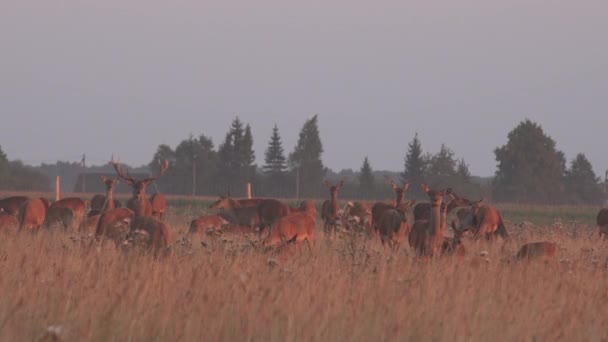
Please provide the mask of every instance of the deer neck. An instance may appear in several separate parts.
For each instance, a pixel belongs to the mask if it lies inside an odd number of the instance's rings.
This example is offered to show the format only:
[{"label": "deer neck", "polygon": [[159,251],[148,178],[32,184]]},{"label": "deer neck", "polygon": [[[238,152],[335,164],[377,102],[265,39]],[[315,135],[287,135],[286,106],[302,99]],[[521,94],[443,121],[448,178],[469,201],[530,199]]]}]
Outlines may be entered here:
[{"label": "deer neck", "polygon": [[112,189],[110,189],[106,191],[106,197],[105,210],[111,210],[115,209],[113,198],[113,193]]},{"label": "deer neck", "polygon": [[339,209],[338,204],[337,194],[332,194],[330,202],[331,210],[331,214],[334,216],[336,216],[338,212]]},{"label": "deer neck", "polygon": [[429,223],[429,231],[431,235],[431,236],[436,237],[440,234],[442,233],[441,230],[441,210],[440,205],[432,205],[431,211],[431,215]]},{"label": "deer neck", "polygon": [[441,205],[440,212],[440,225],[441,235],[443,235],[447,230],[447,214],[449,206],[450,205]]},{"label": "deer neck", "polygon": [[398,192],[396,195],[395,205],[398,209],[402,203],[404,198],[403,194]]}]

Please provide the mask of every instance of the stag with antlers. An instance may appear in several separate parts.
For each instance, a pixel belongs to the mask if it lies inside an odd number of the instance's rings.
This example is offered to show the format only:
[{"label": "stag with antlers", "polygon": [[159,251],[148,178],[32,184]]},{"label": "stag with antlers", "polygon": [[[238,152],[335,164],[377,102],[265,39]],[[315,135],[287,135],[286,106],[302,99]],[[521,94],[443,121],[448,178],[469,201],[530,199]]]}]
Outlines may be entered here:
[{"label": "stag with antlers", "polygon": [[[118,176],[124,180],[133,190],[133,197],[128,202],[127,207],[135,212],[135,216],[153,216],[154,212],[152,204],[145,193],[146,187],[160,177],[164,175],[167,170],[169,165],[167,159],[163,162],[159,161],[160,167],[160,173],[153,177],[146,178],[142,180],[137,180],[127,172],[126,175],[122,169],[119,160],[114,160],[113,156],[111,162]],[[163,196],[159,194],[158,196]],[[160,212],[164,211],[164,209]],[[158,209],[156,209],[157,213]]]}]

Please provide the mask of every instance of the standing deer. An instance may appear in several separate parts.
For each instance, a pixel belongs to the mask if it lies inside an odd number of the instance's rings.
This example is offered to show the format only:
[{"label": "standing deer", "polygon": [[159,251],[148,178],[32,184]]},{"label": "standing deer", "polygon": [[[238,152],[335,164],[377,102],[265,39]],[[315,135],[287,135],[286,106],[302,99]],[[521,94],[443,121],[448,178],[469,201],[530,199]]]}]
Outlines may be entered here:
[{"label": "standing deer", "polygon": [[25,229],[29,231],[37,230],[42,227],[46,216],[46,212],[48,209],[44,201],[39,198],[32,198],[34,199],[29,199],[24,202],[19,210],[19,231]]},{"label": "standing deer", "polygon": [[[222,196],[220,199],[210,205],[209,208],[212,209],[227,210],[231,212],[236,218],[237,224],[240,225],[252,227],[252,228],[260,225],[260,219],[257,207],[242,207],[238,201],[233,199],[229,197]],[[222,213],[217,214],[223,217],[228,221],[232,221],[225,217]]]},{"label": "standing deer", "polygon": [[[51,204],[50,209],[59,208],[66,208],[72,210],[72,221],[70,225],[73,230],[78,230],[81,226],[83,222],[86,206],[86,202],[79,198],[75,197],[68,197],[60,200]],[[52,210],[56,213],[62,212],[67,215],[65,210],[58,211]],[[68,219],[64,217],[63,221],[67,221]]]},{"label": "standing deer", "polygon": [[0,200],[0,209],[2,209],[4,213],[15,216],[19,216],[19,211],[23,203],[27,201],[29,197],[23,196],[13,196]]},{"label": "standing deer", "polygon": [[[112,158],[111,162],[118,176],[124,180],[133,190],[133,196],[128,202],[127,207],[135,212],[135,216],[152,216],[154,212],[153,209],[152,204],[145,194],[146,187],[160,177],[164,175],[167,170],[169,165],[167,160],[159,163],[161,167],[160,173],[156,176],[141,180],[137,180],[126,172],[128,174],[123,173],[120,163]],[[156,208],[158,213],[163,212],[165,208]]]},{"label": "standing deer", "polygon": [[431,208],[431,215],[430,220],[421,220],[415,221],[413,226],[409,235],[409,245],[421,256],[438,256],[441,250],[442,245],[445,226],[442,226],[441,221],[441,205],[443,201],[443,196],[445,195],[445,191],[437,191],[429,189],[426,184],[421,184],[422,189],[429,197]]},{"label": "standing deer", "polygon": [[324,230],[326,234],[329,234],[337,229],[337,222],[339,219],[338,213],[339,207],[338,198],[338,194],[343,185],[343,181],[341,181],[335,185],[331,185],[326,179],[324,183],[330,192],[330,200],[325,200],[322,205],[321,217],[324,222]]},{"label": "standing deer", "polygon": [[130,208],[118,208],[117,209],[106,211],[99,217],[95,233],[95,237],[97,240],[101,240],[102,245],[105,240],[108,239],[114,242],[118,246],[125,241],[135,214]]},{"label": "standing deer", "polygon": [[119,182],[119,178],[108,178],[105,176],[100,176],[101,180],[104,184],[105,188],[105,195],[97,194],[91,199],[91,209],[88,216],[94,216],[92,215],[100,214],[107,210],[112,210],[120,207],[120,203],[113,198],[113,192],[114,188]]},{"label": "standing deer", "polygon": [[400,206],[386,210],[381,217],[378,225],[378,229],[381,241],[386,250],[387,245],[392,248],[393,251],[397,251],[400,245],[406,238],[410,230],[407,214],[409,207],[402,204]]},{"label": "standing deer", "polygon": [[602,208],[599,212],[596,219],[597,224],[599,227],[599,233],[600,237],[604,236],[604,238],[608,238],[608,208]]},{"label": "standing deer", "polygon": [[[395,193],[396,198],[394,204],[389,204],[382,202],[378,202],[374,204],[371,211],[372,213],[371,231],[372,235],[377,235],[379,227],[379,223],[384,212],[390,209],[396,208],[400,207],[405,197],[405,194],[410,187],[410,183],[404,183],[402,187],[399,187],[390,177],[386,176],[386,179],[390,184],[392,188]],[[411,206],[411,202],[408,206]]]},{"label": "standing deer", "polygon": [[278,200],[274,199],[265,199],[260,202],[258,206],[258,214],[260,222],[260,232],[267,228],[270,228],[271,226],[276,220],[289,214],[291,210],[288,205]]},{"label": "standing deer", "polygon": [[472,230],[475,237],[484,237],[489,239],[498,235],[504,238],[508,238],[508,234],[501,215],[499,211],[493,207],[488,205],[484,205],[484,199],[471,203],[470,209],[466,210],[460,210],[457,214],[459,223],[456,226],[453,222],[453,227],[457,226],[460,231]]},{"label": "standing deer", "polygon": [[292,213],[277,220],[273,226],[269,235],[264,241],[264,246],[269,247],[280,247],[284,245],[289,241],[293,241],[301,254],[301,242],[306,241],[311,254],[314,243],[314,232],[316,224],[316,216],[317,214],[315,205],[313,201],[309,200],[304,203],[300,212]]}]

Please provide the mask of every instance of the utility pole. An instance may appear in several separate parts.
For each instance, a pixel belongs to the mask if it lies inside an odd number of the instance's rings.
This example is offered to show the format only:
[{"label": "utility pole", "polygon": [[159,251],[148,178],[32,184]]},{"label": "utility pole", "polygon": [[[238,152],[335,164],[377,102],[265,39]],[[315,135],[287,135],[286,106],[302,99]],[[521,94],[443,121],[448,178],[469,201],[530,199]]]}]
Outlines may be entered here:
[{"label": "utility pole", "polygon": [[81,161],[81,165],[83,169],[82,178],[81,192],[84,193],[86,192],[86,155],[84,154],[83,153]]},{"label": "utility pole", "polygon": [[194,143],[193,136],[191,133],[190,138],[191,151],[192,171],[192,196],[194,197],[196,194],[196,153],[194,149]]}]

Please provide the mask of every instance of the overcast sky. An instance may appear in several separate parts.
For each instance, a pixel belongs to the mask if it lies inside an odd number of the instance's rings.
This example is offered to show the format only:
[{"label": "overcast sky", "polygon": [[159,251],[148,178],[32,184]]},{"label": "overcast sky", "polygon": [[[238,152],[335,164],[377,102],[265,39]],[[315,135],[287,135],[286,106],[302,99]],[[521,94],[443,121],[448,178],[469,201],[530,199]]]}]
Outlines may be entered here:
[{"label": "overcast sky", "polygon": [[318,112],[325,164],[333,169],[358,168],[367,154],[376,169],[401,170],[408,143],[418,131],[425,152],[436,152],[443,141],[468,162],[473,175],[492,175],[495,169],[494,148],[506,143],[507,133],[526,117],[539,122],[569,159],[584,151],[601,175],[608,166],[608,1],[513,0],[423,1],[217,1],[213,0],[163,1],[142,0],[62,1],[3,0],[0,5],[0,144],[9,157],[34,164],[64,160],[78,161],[83,152],[94,165],[106,162],[113,153],[129,164],[148,163],[159,143],[174,146],[191,134],[211,136],[218,145],[236,114],[253,128],[257,161],[260,165],[274,123],[278,124],[287,152],[292,150],[305,119]]}]

